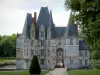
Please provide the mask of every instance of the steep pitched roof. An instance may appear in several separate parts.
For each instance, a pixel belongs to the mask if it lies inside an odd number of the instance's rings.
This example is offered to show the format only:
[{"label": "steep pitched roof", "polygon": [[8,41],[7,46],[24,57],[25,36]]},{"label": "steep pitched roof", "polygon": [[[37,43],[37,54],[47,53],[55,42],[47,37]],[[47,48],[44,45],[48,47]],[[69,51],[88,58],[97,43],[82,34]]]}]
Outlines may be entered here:
[{"label": "steep pitched roof", "polygon": [[39,37],[39,29],[42,23],[45,27],[45,37],[47,37],[47,28],[50,27],[51,27],[52,32],[54,32],[53,28],[52,27],[54,26],[52,16],[52,12],[50,10],[50,14],[48,8],[49,7],[41,7],[40,11],[37,22],[36,27],[36,39],[40,38]]},{"label": "steep pitched roof", "polygon": [[32,14],[28,13],[27,14],[24,25],[22,33],[26,38],[30,38],[30,27],[32,24]]},{"label": "steep pitched roof", "polygon": [[72,25],[68,25],[67,28],[67,36],[74,36],[78,37],[78,28],[76,24],[70,24]]},{"label": "steep pitched roof", "polygon": [[89,50],[88,46],[87,46],[83,40],[79,40],[79,50]]},{"label": "steep pitched roof", "polygon": [[42,24],[47,28],[49,24],[49,16],[50,18],[48,7],[41,7],[40,11],[37,22],[37,27],[40,27],[41,23]]},{"label": "steep pitched roof", "polygon": [[65,36],[67,37],[71,37],[69,36],[73,37],[71,36],[78,37],[78,28],[77,24],[75,24],[73,19],[72,16],[72,11],[71,11],[69,20],[66,31]]},{"label": "steep pitched roof", "polygon": [[55,27],[55,33],[56,37],[63,37],[66,30],[66,27]]}]

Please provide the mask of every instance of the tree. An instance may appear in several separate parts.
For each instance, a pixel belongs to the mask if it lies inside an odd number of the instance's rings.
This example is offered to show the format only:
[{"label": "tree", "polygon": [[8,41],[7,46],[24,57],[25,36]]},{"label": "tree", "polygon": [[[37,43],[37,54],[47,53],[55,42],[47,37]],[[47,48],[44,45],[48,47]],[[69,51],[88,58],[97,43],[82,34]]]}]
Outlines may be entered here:
[{"label": "tree", "polygon": [[16,55],[16,34],[11,34],[13,35],[8,35],[10,36],[6,35],[0,36],[0,57],[15,57]]},{"label": "tree", "polygon": [[99,57],[100,59],[100,51],[96,50],[95,50],[93,51],[92,52],[92,59],[94,59],[98,60]]},{"label": "tree", "polygon": [[[72,20],[73,18],[77,24],[78,24],[81,31],[83,35],[83,38],[87,44],[90,49],[91,54],[92,52],[92,51],[96,50],[100,50],[100,45],[99,47],[100,43],[100,34],[99,36],[100,30],[100,0],[65,0],[65,8],[67,9],[71,9],[73,13],[72,17],[73,16]],[[99,56],[98,58],[100,59]]]},{"label": "tree", "polygon": [[37,56],[33,56],[33,60],[32,58],[31,63],[29,71],[30,74],[40,74],[41,73],[41,69],[39,64]]}]

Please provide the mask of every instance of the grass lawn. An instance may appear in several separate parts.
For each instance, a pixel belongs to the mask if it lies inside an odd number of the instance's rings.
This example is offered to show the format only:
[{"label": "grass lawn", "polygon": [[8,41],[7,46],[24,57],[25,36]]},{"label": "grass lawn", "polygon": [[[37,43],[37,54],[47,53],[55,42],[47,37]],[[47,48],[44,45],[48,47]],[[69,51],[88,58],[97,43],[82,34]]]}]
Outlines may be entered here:
[{"label": "grass lawn", "polygon": [[100,75],[100,70],[70,70],[69,72],[68,70],[68,75]]},{"label": "grass lawn", "polygon": [[0,62],[16,62],[16,60],[4,59],[0,59]]},{"label": "grass lawn", "polygon": [[[30,75],[28,70],[24,71],[26,70],[22,71],[2,71],[1,70],[0,75]],[[38,75],[44,75],[50,71],[42,71],[41,74]],[[34,73],[34,75],[35,75],[35,74]]]}]

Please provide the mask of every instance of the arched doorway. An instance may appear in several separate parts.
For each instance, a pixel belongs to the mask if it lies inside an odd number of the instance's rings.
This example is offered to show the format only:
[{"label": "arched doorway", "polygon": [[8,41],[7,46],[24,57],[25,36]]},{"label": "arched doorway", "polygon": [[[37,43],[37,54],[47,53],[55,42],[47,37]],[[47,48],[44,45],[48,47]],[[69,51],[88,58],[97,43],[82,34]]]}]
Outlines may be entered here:
[{"label": "arched doorway", "polygon": [[57,55],[56,62],[56,66],[63,67],[64,67],[64,62],[63,53],[63,49],[62,48],[58,48],[56,51],[56,57]]}]

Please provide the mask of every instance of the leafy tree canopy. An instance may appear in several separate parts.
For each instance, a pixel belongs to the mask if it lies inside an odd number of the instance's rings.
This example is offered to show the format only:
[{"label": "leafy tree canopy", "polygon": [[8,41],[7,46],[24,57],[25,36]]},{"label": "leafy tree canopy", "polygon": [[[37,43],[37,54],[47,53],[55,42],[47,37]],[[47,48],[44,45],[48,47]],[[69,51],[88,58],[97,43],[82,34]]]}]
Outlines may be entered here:
[{"label": "leafy tree canopy", "polygon": [[0,34],[0,57],[15,57],[16,55],[16,34],[11,34],[13,35],[5,35],[1,36]]},{"label": "leafy tree canopy", "polygon": [[100,43],[100,34],[99,36],[100,32],[100,0],[65,0],[65,7],[67,10],[71,9],[73,13],[73,18],[77,24],[78,24],[83,36],[82,37],[86,42],[87,43],[89,47],[91,52],[94,50],[100,50],[100,45],[99,47]]}]

